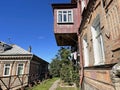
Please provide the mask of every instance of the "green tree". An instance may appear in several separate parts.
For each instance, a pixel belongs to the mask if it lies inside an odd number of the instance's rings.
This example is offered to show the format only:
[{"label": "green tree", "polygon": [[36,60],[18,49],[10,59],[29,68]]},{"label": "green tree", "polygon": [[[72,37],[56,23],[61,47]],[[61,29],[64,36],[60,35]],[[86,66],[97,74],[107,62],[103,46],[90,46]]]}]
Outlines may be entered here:
[{"label": "green tree", "polygon": [[53,59],[50,65],[50,74],[54,77],[60,77],[60,59],[59,61],[56,57],[55,59]]},{"label": "green tree", "polygon": [[74,65],[70,57],[71,57],[71,51],[69,47],[61,47],[59,51],[58,49],[58,52],[54,59],[52,61],[50,65],[50,71],[53,76],[56,77],[56,76],[61,78],[63,80],[69,84],[74,83],[72,82],[76,83],[77,87],[79,84],[79,69],[77,65]]}]

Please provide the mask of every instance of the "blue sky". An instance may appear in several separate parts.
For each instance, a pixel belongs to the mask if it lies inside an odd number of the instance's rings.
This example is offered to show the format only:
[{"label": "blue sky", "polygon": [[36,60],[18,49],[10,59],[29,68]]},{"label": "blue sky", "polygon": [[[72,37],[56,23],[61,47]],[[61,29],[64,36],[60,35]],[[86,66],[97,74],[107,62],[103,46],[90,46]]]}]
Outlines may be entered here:
[{"label": "blue sky", "polygon": [[32,52],[36,55],[49,62],[51,62],[52,58],[56,55],[57,51],[59,48],[56,43],[53,30],[53,14],[51,4],[54,3],[66,3],[72,1],[70,0],[0,0],[0,40],[11,44],[16,44],[21,47],[27,50],[30,45],[32,46]]}]

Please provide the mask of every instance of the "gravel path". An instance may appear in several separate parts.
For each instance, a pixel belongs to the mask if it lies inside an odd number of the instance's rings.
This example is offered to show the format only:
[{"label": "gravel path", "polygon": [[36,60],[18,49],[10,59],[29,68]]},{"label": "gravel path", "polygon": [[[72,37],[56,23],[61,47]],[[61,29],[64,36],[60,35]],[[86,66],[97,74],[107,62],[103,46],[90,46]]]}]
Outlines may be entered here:
[{"label": "gravel path", "polygon": [[49,89],[50,90],[56,90],[57,87],[59,82],[60,82],[60,78],[58,81],[57,79]]}]

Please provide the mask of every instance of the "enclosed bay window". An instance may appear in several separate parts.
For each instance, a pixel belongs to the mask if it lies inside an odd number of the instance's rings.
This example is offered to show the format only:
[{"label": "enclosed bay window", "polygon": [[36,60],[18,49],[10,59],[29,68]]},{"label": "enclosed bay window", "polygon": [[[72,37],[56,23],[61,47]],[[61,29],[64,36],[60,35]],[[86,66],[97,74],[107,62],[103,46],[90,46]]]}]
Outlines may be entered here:
[{"label": "enclosed bay window", "polygon": [[57,23],[73,23],[73,12],[74,11],[70,10],[64,9],[66,10],[58,10],[57,13]]},{"label": "enclosed bay window", "polygon": [[101,32],[100,23],[100,15],[96,15],[98,16],[96,17],[91,28],[93,42],[93,46],[94,54],[95,63],[93,64],[97,65],[104,64],[105,56],[104,55],[104,51],[103,40]]},{"label": "enclosed bay window", "polygon": [[17,75],[22,75],[24,71],[24,64],[18,64],[17,69]]},{"label": "enclosed bay window", "polygon": [[10,64],[4,64],[4,76],[9,76],[10,74]]}]

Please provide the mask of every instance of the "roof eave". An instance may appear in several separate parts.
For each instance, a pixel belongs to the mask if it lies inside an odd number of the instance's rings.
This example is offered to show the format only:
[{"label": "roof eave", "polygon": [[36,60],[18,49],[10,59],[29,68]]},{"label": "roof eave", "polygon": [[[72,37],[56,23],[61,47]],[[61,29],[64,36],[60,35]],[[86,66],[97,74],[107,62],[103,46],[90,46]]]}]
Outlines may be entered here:
[{"label": "roof eave", "polygon": [[52,8],[54,9],[65,8],[76,8],[77,6],[77,4],[65,3],[61,4],[63,3],[59,4],[52,4]]}]

